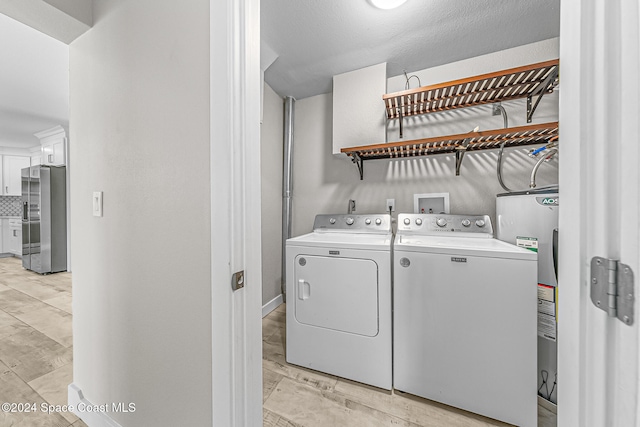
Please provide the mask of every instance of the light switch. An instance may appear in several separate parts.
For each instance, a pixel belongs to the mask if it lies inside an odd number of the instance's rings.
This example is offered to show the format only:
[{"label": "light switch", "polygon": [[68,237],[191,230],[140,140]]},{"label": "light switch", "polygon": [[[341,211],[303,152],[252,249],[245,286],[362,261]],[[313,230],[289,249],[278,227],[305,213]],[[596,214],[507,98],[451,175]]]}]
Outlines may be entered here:
[{"label": "light switch", "polygon": [[103,192],[99,191],[101,192],[93,192],[93,216],[100,217],[104,216],[103,215],[103,205],[102,200]]}]

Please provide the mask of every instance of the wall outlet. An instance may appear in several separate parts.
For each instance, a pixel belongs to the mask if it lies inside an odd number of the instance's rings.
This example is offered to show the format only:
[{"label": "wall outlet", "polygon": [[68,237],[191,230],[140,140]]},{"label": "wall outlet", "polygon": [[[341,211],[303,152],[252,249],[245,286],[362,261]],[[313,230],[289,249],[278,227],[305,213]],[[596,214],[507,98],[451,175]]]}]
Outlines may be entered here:
[{"label": "wall outlet", "polygon": [[386,207],[387,205],[386,211],[395,211],[395,199],[386,199]]}]

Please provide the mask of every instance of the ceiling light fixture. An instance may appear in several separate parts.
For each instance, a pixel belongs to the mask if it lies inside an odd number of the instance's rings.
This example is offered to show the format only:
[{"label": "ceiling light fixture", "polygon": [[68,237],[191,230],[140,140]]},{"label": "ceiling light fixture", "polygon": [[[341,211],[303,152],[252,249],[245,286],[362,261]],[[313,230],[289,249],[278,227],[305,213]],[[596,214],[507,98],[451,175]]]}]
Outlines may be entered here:
[{"label": "ceiling light fixture", "polygon": [[406,0],[370,0],[371,3],[376,7],[382,9],[392,9],[401,6],[404,2],[405,4]]}]

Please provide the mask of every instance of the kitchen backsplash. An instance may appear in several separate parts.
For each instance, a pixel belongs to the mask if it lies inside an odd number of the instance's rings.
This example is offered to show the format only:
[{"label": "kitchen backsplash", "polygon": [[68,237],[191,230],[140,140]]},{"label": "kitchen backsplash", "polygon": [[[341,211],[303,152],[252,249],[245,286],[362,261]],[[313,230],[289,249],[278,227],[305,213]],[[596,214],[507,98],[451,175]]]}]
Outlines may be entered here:
[{"label": "kitchen backsplash", "polygon": [[22,214],[21,196],[0,196],[0,216],[21,216]]}]

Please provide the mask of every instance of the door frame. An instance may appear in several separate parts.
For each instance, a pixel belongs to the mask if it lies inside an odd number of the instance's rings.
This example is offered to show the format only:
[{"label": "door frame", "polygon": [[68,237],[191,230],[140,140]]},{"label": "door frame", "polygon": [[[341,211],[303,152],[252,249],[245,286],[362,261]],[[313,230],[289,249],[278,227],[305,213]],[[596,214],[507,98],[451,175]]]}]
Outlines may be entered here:
[{"label": "door frame", "polygon": [[590,299],[590,260],[595,256],[617,259],[631,267],[635,274],[635,301],[638,296],[640,226],[638,222],[640,177],[637,166],[640,161],[638,116],[640,111],[640,94],[638,80],[640,69],[639,2],[596,0],[562,0],[561,7],[560,47],[560,136],[561,156],[559,174],[560,183],[559,238],[558,426],[605,426],[618,427],[640,425],[638,410],[639,366],[639,332],[638,305],[634,302],[636,319],[631,327],[596,307]]},{"label": "door frame", "polygon": [[[261,231],[260,123],[260,74],[260,0],[210,0],[210,132],[211,224],[212,328],[212,374],[213,424],[231,426],[262,426]],[[235,291],[231,289],[232,274],[244,270],[246,287]]]}]

